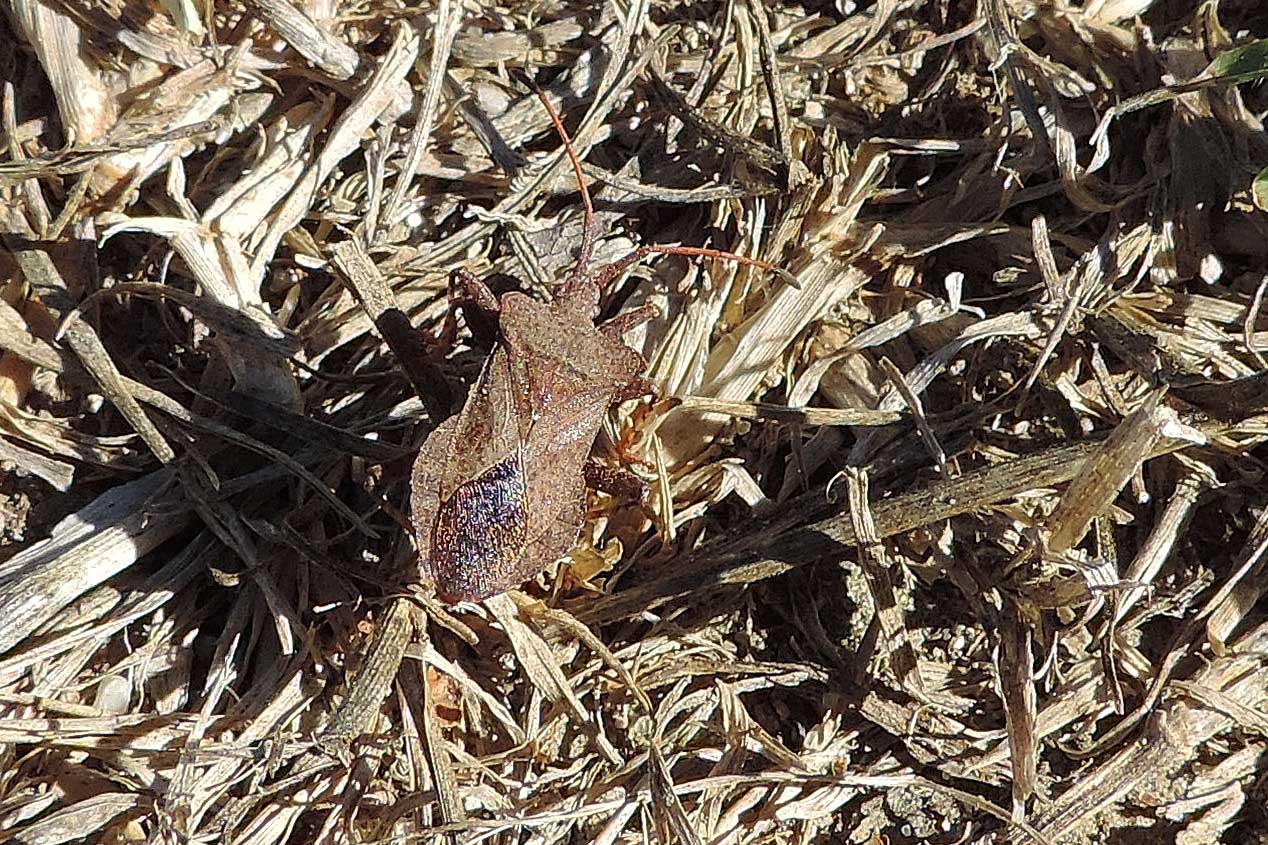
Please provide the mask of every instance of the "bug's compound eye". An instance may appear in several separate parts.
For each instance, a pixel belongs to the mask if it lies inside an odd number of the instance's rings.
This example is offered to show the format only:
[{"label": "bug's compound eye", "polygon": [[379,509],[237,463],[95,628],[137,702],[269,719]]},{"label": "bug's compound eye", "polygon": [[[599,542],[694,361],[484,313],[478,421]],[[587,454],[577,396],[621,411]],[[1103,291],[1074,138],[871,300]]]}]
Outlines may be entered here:
[{"label": "bug's compound eye", "polygon": [[443,599],[476,601],[513,585],[518,580],[519,568],[527,540],[528,521],[525,479],[522,464],[515,456],[509,456],[492,466],[474,480],[462,484],[439,508],[433,530],[429,564],[439,594]]}]

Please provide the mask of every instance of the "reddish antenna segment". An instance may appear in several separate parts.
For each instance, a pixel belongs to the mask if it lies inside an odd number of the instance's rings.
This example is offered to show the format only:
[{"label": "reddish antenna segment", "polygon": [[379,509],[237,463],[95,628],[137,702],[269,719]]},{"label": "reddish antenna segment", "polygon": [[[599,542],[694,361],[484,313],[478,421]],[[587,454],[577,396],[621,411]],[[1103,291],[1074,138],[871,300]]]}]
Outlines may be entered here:
[{"label": "reddish antenna segment", "polygon": [[[519,74],[521,80],[532,89],[543,105],[563,145],[573,170],[584,208],[583,229],[581,242],[569,287],[576,284],[586,276],[593,253],[594,237],[594,207],[586,185],[581,162],[559,114],[542,89],[525,74]],[[669,254],[729,260],[772,272],[794,287],[800,289],[800,283],[791,273],[764,261],[709,247],[645,245],[635,249],[628,255],[604,267],[592,280],[601,291],[624,271],[651,254]]]},{"label": "reddish antenna segment", "polygon": [[574,173],[584,207],[583,229],[581,243],[574,269],[574,275],[581,275],[586,271],[591,260],[593,248],[594,208],[585,182],[581,163],[558,113],[542,90],[530,81],[531,86],[546,110],[563,144]]}]

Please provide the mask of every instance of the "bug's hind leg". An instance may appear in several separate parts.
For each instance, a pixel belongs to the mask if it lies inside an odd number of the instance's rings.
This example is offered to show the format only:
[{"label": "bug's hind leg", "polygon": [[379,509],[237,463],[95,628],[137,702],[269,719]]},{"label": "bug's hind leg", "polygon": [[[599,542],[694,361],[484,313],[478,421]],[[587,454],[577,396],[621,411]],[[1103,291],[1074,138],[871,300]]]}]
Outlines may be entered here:
[{"label": "bug's hind leg", "polygon": [[592,459],[584,465],[583,471],[586,487],[620,498],[641,504],[645,502],[649,493],[649,487],[640,478],[627,470],[606,465]]}]

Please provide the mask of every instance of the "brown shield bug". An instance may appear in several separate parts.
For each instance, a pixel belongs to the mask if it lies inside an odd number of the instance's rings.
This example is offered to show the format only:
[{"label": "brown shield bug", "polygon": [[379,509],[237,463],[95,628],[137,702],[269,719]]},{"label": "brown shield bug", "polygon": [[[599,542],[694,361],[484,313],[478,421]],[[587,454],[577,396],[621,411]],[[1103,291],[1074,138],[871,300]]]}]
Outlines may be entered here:
[{"label": "brown shield bug", "polygon": [[655,315],[653,309],[638,309],[596,327],[601,292],[620,274],[650,253],[726,258],[766,269],[775,269],[764,262],[702,247],[646,245],[594,273],[589,272],[593,242],[593,208],[577,157],[559,117],[545,96],[538,92],[569,156],[585,209],[583,233],[576,264],[552,302],[544,303],[516,291],[497,299],[477,277],[462,269],[451,273],[452,304],[463,308],[470,324],[496,325],[498,338],[460,412],[431,431],[415,460],[411,480],[412,520],[423,570],[434,581],[438,597],[448,602],[480,600],[519,585],[567,553],[577,539],[584,518],[586,462],[606,412],[613,403],[650,393],[650,385],[640,376],[647,363],[641,354],[621,341],[623,333]]}]

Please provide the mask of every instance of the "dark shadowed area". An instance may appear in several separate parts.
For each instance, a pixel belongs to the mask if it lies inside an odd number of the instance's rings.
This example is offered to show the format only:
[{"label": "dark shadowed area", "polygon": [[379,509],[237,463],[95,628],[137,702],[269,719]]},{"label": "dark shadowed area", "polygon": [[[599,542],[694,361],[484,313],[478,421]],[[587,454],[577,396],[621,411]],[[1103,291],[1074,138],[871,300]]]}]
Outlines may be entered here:
[{"label": "dark shadowed area", "polygon": [[[1267,842],[1268,655],[1268,449],[1268,9],[1253,0],[558,2],[267,0],[0,0],[0,843],[500,843],[637,845]],[[593,257],[577,273],[586,220],[579,178],[593,201]],[[574,168],[536,86],[558,114],[580,164]],[[457,290],[456,269],[486,281]]]}]

